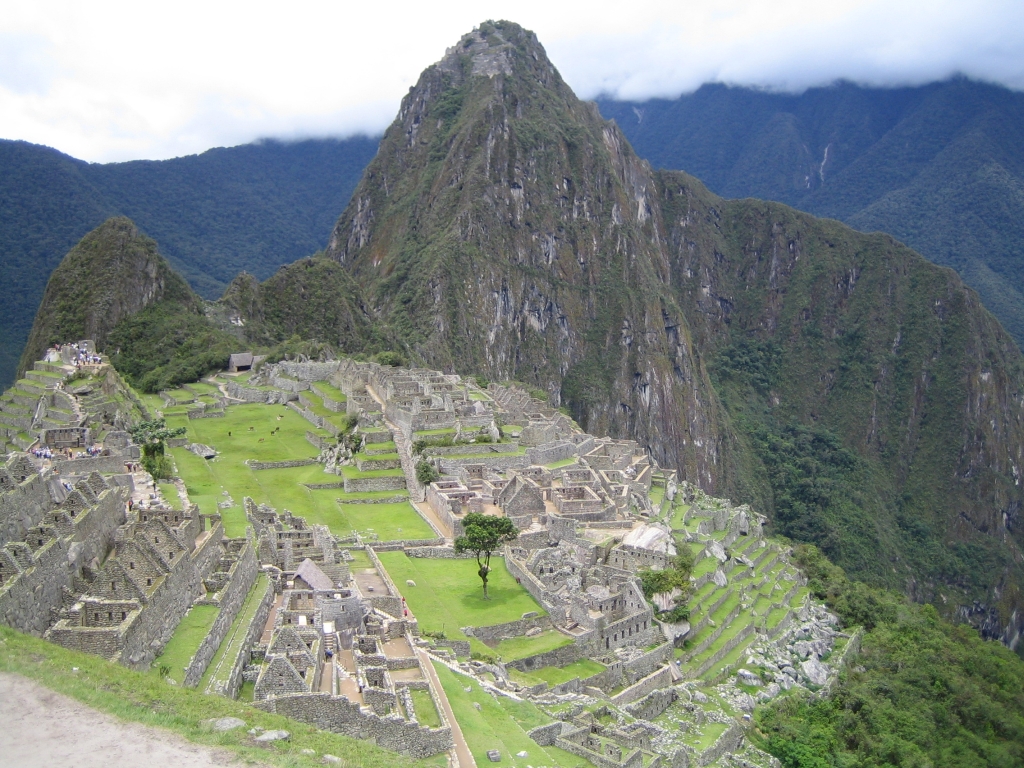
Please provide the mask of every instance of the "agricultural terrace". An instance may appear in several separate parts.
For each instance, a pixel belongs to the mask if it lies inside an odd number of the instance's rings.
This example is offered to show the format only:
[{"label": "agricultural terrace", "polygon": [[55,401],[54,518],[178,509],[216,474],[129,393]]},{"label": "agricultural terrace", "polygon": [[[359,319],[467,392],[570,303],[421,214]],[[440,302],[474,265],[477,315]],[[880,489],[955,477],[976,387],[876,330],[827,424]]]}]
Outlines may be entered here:
[{"label": "agricultural terrace", "polygon": [[[256,470],[247,465],[246,461],[279,462],[316,458],[318,451],[305,437],[313,426],[287,406],[261,404],[246,404],[227,407],[224,417],[190,420],[183,415],[169,415],[166,422],[172,427],[185,426],[187,440],[212,446],[220,454],[212,460],[203,459],[183,448],[171,448],[178,475],[185,483],[191,501],[198,504],[203,513],[221,512],[227,536],[244,536],[247,523],[241,501],[248,496],[261,503],[305,517],[308,523],[327,525],[334,535],[349,536],[355,531],[365,538],[387,540],[433,538],[435,534],[409,502],[387,503],[365,503],[377,498],[408,498],[407,491],[346,493],[343,488],[311,489],[306,485],[342,483],[343,477],[325,473],[322,465]],[[344,477],[402,476],[401,470],[383,470],[361,473],[354,467],[343,467]],[[233,506],[218,510],[218,504],[229,499]]]}]

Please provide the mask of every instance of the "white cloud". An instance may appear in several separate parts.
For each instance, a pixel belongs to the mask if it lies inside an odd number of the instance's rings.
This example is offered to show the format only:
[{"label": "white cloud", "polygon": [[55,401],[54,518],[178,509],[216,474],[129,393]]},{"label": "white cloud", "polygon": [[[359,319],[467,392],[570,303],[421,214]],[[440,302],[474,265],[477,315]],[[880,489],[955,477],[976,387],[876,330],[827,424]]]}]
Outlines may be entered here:
[{"label": "white cloud", "polygon": [[48,144],[77,157],[97,161],[170,157],[270,136],[289,137],[379,132],[391,121],[401,98],[422,71],[473,26],[486,18],[509,18],[535,31],[566,79],[585,98],[605,92],[627,99],[677,95],[712,80],[795,91],[840,78],[875,84],[920,83],[958,72],[1024,89],[1024,2],[992,0],[971,3],[861,0],[772,0],[712,0],[703,2],[557,3],[548,2],[348,3],[311,1],[288,4],[194,2],[155,4],[98,0],[88,3],[11,0],[0,20],[0,136]]}]

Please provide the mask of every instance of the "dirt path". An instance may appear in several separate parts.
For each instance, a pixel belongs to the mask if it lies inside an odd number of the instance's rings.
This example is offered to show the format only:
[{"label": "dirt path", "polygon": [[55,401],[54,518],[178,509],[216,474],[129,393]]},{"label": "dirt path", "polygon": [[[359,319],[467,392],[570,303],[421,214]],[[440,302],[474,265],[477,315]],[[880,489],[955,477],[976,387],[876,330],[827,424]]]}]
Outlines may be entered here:
[{"label": "dirt path", "polygon": [[174,766],[178,768],[211,768],[236,764],[231,753],[192,744],[170,732],[133,723],[123,722],[50,690],[26,678],[6,673],[0,673],[0,764],[22,768],[135,768],[141,766]]},{"label": "dirt path", "polygon": [[429,657],[422,649],[417,648],[415,651],[430,680],[432,686],[438,694],[446,717],[451,726],[456,755],[458,763],[458,768],[476,768],[475,760],[464,737],[458,722],[455,717],[443,688]]}]

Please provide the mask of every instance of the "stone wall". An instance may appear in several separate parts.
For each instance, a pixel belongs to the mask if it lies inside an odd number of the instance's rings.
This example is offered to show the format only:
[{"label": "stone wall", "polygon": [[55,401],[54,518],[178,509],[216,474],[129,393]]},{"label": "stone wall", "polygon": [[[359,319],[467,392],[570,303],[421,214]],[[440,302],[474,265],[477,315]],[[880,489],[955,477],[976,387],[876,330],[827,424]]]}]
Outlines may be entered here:
[{"label": "stone wall", "polygon": [[581,659],[584,655],[579,646],[574,643],[547,652],[506,663],[506,667],[518,670],[523,672],[527,672],[549,666],[563,667]]},{"label": "stone wall", "polygon": [[70,535],[50,539],[32,553],[27,567],[0,586],[0,623],[31,634],[40,635],[56,620],[56,611],[63,606],[64,588],[71,589],[80,568],[96,558],[103,559],[112,546],[117,528],[125,522],[125,500],[129,493],[125,488],[102,490],[97,504],[86,509],[74,518]]},{"label": "stone wall", "polygon": [[377,491],[382,491],[405,490],[407,487],[404,475],[399,476],[372,477],[366,478],[350,478],[346,477],[344,481],[344,488],[347,493]]},{"label": "stone wall", "polygon": [[125,461],[123,457],[117,456],[99,456],[74,459],[53,459],[53,467],[63,475],[76,474],[89,474],[95,471],[104,474],[121,474],[125,472]]},{"label": "stone wall", "polygon": [[43,517],[54,505],[45,480],[39,474],[34,474],[8,491],[0,493],[0,547],[11,541],[23,541],[26,530],[38,524]]},{"label": "stone wall", "polygon": [[219,612],[210,630],[186,668],[182,685],[193,688],[197,685],[227,634],[259,572],[259,564],[256,554],[256,549],[252,542],[246,542],[239,556],[228,584],[221,591]]},{"label": "stone wall", "polygon": [[249,461],[248,465],[251,469],[256,470],[291,468],[313,465],[319,463],[314,457],[308,459],[292,460],[288,461],[270,462]]},{"label": "stone wall", "polygon": [[575,457],[578,450],[577,446],[570,442],[555,442],[546,444],[533,448],[529,448],[526,454],[528,459],[531,464],[543,465]]},{"label": "stone wall", "polygon": [[439,546],[434,547],[428,546],[422,547],[412,547],[405,550],[405,554],[409,557],[436,559],[473,559],[475,555],[468,551],[460,553],[456,552],[453,547]]},{"label": "stone wall", "polygon": [[669,687],[652,692],[633,704],[625,707],[626,712],[632,717],[645,720],[653,720],[661,714],[680,697],[674,688]]},{"label": "stone wall", "polygon": [[467,636],[475,637],[488,645],[496,644],[505,639],[524,636],[528,630],[535,628],[546,630],[552,629],[553,625],[549,616],[538,616],[511,621],[506,623],[475,628],[469,627],[461,629]]},{"label": "stone wall", "polygon": [[[233,659],[225,659],[223,663],[230,665],[227,676],[219,672],[212,677],[207,692],[219,694],[235,699],[243,683],[243,670],[250,660],[252,648],[260,638],[269,616],[276,596],[273,581],[268,579],[255,614],[247,626],[238,630],[244,632],[242,641]],[[230,638],[226,637],[224,641],[229,642]]]},{"label": "stone wall", "polygon": [[672,674],[669,666],[663,666],[656,671],[632,685],[610,699],[616,706],[621,706],[637,700],[655,691],[671,685],[672,681]]},{"label": "stone wall", "polygon": [[119,656],[115,660],[133,669],[146,669],[170,639],[181,619],[191,606],[194,600],[202,594],[202,578],[188,555],[180,558],[141,612],[137,620],[131,623],[125,633],[123,646]]},{"label": "stone wall", "polygon": [[33,553],[31,567],[6,582],[0,589],[0,623],[18,630],[40,636],[56,618],[55,612],[61,607],[64,587],[70,588],[72,583],[72,572],[68,567],[70,540],[53,538]]},{"label": "stone wall", "polygon": [[697,765],[702,766],[710,765],[721,758],[725,753],[735,751],[742,740],[745,732],[744,728],[739,722],[733,722],[725,732],[721,734],[712,746],[698,755],[695,761]]},{"label": "stone wall", "polygon": [[329,381],[342,365],[341,361],[313,362],[282,361],[275,364],[275,368],[281,371],[286,375],[301,382]]},{"label": "stone wall", "polygon": [[371,739],[380,747],[417,759],[425,758],[445,752],[453,746],[451,727],[447,724],[443,710],[437,708],[442,721],[442,727],[428,728],[406,720],[399,715],[379,716],[366,710],[342,697],[335,697],[325,693],[319,694],[310,693],[297,695],[274,697],[254,704],[259,708],[314,725],[319,728],[361,739]]}]

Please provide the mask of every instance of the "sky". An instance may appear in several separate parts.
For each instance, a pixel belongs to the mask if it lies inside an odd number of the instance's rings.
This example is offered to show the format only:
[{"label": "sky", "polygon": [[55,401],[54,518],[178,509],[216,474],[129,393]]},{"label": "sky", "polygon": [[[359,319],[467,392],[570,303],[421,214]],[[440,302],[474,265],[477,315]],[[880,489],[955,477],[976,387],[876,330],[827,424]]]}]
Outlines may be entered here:
[{"label": "sky", "polygon": [[482,20],[507,18],[535,31],[564,78],[583,99],[606,95],[627,99],[679,96],[711,81],[795,92],[843,79],[870,85],[913,85],[961,74],[1024,90],[1024,0],[744,0],[576,2],[521,0],[514,2],[359,2],[192,2],[0,0],[0,137],[48,145],[91,162],[170,158],[270,137],[289,139],[381,132],[393,119],[400,101],[422,71]]}]

